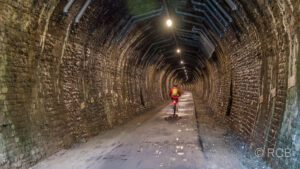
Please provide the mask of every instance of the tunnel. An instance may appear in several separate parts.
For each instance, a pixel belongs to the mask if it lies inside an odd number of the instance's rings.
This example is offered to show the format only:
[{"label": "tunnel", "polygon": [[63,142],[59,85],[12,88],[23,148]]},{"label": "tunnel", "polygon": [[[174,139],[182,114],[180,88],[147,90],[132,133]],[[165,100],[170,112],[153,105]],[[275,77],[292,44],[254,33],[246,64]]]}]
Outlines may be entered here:
[{"label": "tunnel", "polygon": [[[300,31],[300,0],[21,0],[0,0],[0,169],[136,169],[164,168],[181,169],[300,169]],[[169,93],[175,84],[181,93],[178,104],[176,116],[172,115],[173,108]]]}]

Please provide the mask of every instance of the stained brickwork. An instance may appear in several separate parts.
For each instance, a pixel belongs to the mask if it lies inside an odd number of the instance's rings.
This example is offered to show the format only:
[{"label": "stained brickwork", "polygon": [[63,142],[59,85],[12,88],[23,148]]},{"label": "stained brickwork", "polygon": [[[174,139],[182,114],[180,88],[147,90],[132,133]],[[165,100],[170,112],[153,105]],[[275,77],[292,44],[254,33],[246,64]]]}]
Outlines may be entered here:
[{"label": "stained brickwork", "polygon": [[298,0],[274,1],[249,1],[243,0],[235,1],[239,7],[237,12],[231,12],[234,23],[225,34],[212,58],[205,61],[205,66],[202,70],[202,77],[190,84],[178,84],[182,81],[173,78],[175,71],[170,71],[168,66],[158,69],[159,63],[147,58],[140,59],[143,54],[141,48],[136,48],[145,36],[143,31],[149,24],[134,26],[122,43],[117,44],[115,38],[129,18],[123,16],[127,9],[123,8],[124,1],[93,0],[78,24],[74,24],[74,19],[86,0],[76,0],[66,15],[62,13],[66,0],[51,0],[45,1],[25,0],[23,1],[0,1],[0,168],[27,168],[42,159],[64,148],[68,148],[77,143],[82,142],[102,131],[124,123],[145,110],[161,103],[168,98],[167,91],[175,83],[188,90],[194,90],[194,95],[205,99],[217,118],[224,121],[248,142],[252,148],[290,148],[293,153],[291,158],[262,157],[275,168],[299,168],[300,157],[299,152],[300,127],[299,122],[299,78],[299,41],[300,5]]},{"label": "stained brickwork", "polygon": [[[83,142],[90,137],[95,135],[102,131],[124,123],[129,119],[147,109],[162,103],[166,94],[165,89],[170,87],[161,81],[166,76],[163,70],[157,71],[152,67],[142,67],[133,63],[135,57],[141,54],[130,46],[141,34],[140,30],[128,36],[121,45],[117,45],[112,38],[117,28],[109,30],[114,23],[104,26],[96,22],[105,22],[98,17],[101,10],[91,9],[84,15],[79,25],[73,25],[73,18],[84,1],[77,1],[72,7],[68,15],[61,15],[64,2],[52,0],[46,3],[35,1],[16,1],[0,2],[1,37],[0,100],[0,168],[27,168],[38,161],[63,148],[67,148],[76,143]],[[116,15],[111,21],[119,22]],[[100,1],[94,4],[99,5]]]},{"label": "stained brickwork", "polygon": [[[297,137],[295,130],[299,130],[292,116],[297,116],[297,112],[295,103],[297,95],[291,94],[291,88],[295,88],[295,73],[295,62],[297,54],[298,43],[297,36],[297,20],[300,12],[294,8],[300,4],[296,2],[278,2],[274,1],[267,3],[240,1],[240,8],[243,4],[243,10],[240,10],[238,14],[233,16],[237,27],[241,28],[242,34],[230,30],[220,44],[214,58],[206,63],[207,67],[204,72],[202,79],[195,84],[194,92],[200,97],[204,97],[217,117],[223,120],[245,139],[254,149],[261,148],[266,151],[273,148],[284,148],[289,147],[294,152],[293,157],[289,158],[278,158],[266,155],[263,157],[269,162],[273,168],[299,168],[299,152],[296,145],[297,139],[290,139]],[[292,128],[288,123],[294,123]]]}]

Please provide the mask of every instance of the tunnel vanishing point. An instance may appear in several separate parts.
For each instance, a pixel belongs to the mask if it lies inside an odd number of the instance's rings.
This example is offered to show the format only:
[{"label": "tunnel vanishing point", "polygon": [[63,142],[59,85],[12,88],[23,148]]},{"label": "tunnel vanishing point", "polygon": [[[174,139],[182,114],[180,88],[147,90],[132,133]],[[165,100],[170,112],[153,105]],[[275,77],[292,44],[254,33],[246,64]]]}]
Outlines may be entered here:
[{"label": "tunnel vanishing point", "polygon": [[[7,169],[28,168],[63,149],[69,149],[75,144],[84,142],[104,131],[108,131],[117,126],[121,126],[138,115],[169,102],[169,91],[173,84],[177,84],[180,90],[190,91],[194,97],[200,98],[208,106],[210,112],[216,120],[223,123],[247,143],[253,152],[259,148],[266,152],[270,149],[290,149],[289,157],[262,155],[261,157],[272,169],[300,169],[300,48],[299,44],[300,34],[300,0],[294,0],[21,0],[0,0],[0,168]],[[195,105],[200,99],[194,99]]]}]

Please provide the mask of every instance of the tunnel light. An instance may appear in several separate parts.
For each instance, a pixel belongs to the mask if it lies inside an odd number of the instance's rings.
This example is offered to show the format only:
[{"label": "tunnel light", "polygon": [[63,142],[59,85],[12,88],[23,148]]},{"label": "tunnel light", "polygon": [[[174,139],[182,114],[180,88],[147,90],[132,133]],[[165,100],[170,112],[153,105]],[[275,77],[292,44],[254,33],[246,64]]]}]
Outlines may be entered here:
[{"label": "tunnel light", "polygon": [[181,50],[179,49],[176,50],[177,53],[181,53]]},{"label": "tunnel light", "polygon": [[170,27],[174,24],[173,23],[171,19],[168,19],[166,22],[167,26]]},{"label": "tunnel light", "polygon": [[182,61],[179,63],[184,64],[184,61],[180,60]]}]

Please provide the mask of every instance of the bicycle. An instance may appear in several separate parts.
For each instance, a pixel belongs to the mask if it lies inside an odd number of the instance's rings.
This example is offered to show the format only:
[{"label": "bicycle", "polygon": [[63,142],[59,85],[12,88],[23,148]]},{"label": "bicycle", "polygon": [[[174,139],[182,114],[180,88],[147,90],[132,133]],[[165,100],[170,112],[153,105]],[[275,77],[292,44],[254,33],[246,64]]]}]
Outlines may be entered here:
[{"label": "bicycle", "polygon": [[176,114],[177,107],[178,99],[172,99],[173,107],[174,112],[173,116],[177,115]]},{"label": "bicycle", "polygon": [[179,117],[176,113],[177,110],[178,112],[178,107],[177,106],[178,102],[178,98],[172,98],[173,110],[174,111],[173,115],[171,115],[167,117],[163,118],[168,121],[172,121],[181,119],[181,117]]}]

